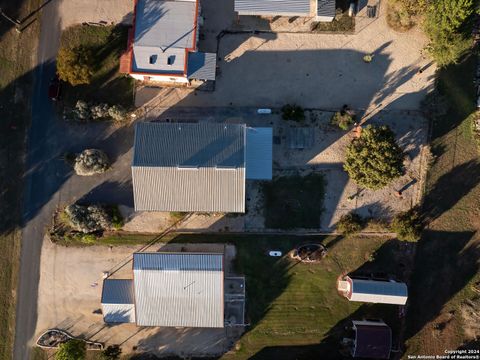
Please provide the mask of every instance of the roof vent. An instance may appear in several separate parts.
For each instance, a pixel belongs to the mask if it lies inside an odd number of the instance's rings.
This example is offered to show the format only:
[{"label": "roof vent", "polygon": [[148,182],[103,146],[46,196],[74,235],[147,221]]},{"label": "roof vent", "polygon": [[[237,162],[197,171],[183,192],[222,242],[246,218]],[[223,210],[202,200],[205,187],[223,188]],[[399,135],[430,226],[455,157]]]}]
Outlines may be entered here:
[{"label": "roof vent", "polygon": [[170,55],[167,59],[167,64],[171,66],[175,61],[175,55]]},{"label": "roof vent", "polygon": [[155,64],[157,60],[158,56],[156,55],[151,55],[149,59],[149,63],[151,64]]}]

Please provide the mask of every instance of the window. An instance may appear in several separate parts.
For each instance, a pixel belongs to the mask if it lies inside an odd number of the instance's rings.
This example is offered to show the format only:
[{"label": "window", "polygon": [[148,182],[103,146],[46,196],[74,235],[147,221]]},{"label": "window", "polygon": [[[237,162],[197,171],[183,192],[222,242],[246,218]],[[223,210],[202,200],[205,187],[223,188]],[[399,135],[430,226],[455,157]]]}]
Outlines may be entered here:
[{"label": "window", "polygon": [[172,55],[168,57],[167,60],[167,64],[171,66],[175,61],[175,55]]},{"label": "window", "polygon": [[155,64],[157,60],[157,57],[159,56],[155,55],[151,55],[149,59],[149,63],[151,64]]}]

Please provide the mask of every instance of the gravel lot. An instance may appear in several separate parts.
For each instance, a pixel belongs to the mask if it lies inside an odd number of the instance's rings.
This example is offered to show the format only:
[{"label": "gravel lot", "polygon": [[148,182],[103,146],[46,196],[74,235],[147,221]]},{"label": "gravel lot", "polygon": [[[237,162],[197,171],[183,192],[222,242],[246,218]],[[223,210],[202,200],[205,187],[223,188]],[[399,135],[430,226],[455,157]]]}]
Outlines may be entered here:
[{"label": "gravel lot", "polygon": [[[219,354],[225,352],[229,337],[233,335],[229,329],[186,329],[143,327],[138,327],[134,324],[122,324],[110,326],[104,323],[101,313],[97,310],[101,308],[102,275],[103,271],[110,271],[124,265],[112,278],[132,278],[131,263],[132,253],[139,250],[140,246],[103,247],[69,248],[54,245],[46,238],[42,248],[38,302],[38,319],[35,333],[37,337],[46,329],[56,327],[68,331],[75,336],[80,336],[109,344],[121,344],[124,353],[130,353],[136,348],[138,352],[151,352],[159,356],[173,355],[182,356],[194,355],[199,356]],[[180,251],[181,246],[188,247],[187,251],[206,252],[226,252],[225,266],[227,274],[232,271],[232,262],[236,252],[229,247],[225,250],[224,245],[211,244],[167,245],[159,244],[148,251],[156,251],[161,248],[170,251]]]},{"label": "gravel lot", "polygon": [[92,22],[96,23],[105,22],[109,24],[114,23],[123,23],[128,24],[132,23],[133,17],[133,12],[134,4],[133,0],[74,0],[61,0],[59,8],[61,23],[61,28],[64,29],[69,26],[85,22]]},{"label": "gravel lot", "polygon": [[[379,18],[354,35],[334,34],[301,34],[279,33],[257,34],[229,34],[222,37],[219,46],[219,70],[214,93],[197,92],[187,89],[175,89],[159,98],[161,106],[244,106],[277,107],[287,103],[297,103],[307,108],[338,109],[345,103],[356,109],[406,109],[411,110],[418,109],[421,101],[427,91],[432,88],[435,66],[421,54],[427,40],[417,28],[405,33],[398,33],[387,27],[385,19],[385,10],[383,5]],[[368,64],[362,61],[365,54],[374,54],[374,60]]]}]

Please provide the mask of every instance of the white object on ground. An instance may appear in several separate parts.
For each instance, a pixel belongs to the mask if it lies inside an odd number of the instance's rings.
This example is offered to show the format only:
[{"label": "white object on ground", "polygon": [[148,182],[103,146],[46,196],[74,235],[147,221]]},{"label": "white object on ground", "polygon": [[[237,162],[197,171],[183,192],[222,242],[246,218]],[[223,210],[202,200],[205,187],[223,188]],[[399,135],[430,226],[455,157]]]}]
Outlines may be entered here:
[{"label": "white object on ground", "polygon": [[269,251],[269,256],[275,257],[279,257],[282,256],[282,252],[280,251]]}]

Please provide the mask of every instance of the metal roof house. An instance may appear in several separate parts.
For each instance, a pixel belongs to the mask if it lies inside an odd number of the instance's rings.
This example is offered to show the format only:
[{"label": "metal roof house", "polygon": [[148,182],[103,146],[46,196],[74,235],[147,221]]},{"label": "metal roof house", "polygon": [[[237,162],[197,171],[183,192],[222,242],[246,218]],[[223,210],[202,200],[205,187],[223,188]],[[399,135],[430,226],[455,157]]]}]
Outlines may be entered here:
[{"label": "metal roof house", "polygon": [[189,84],[191,80],[215,80],[216,62],[216,54],[197,52],[199,12],[199,0],[136,0],[134,14],[134,24],[129,36],[129,44],[126,56],[128,64],[124,66],[121,59],[121,69],[126,68],[129,75],[138,80],[166,82],[184,84]]},{"label": "metal roof house", "polygon": [[249,128],[243,124],[197,123],[162,123],[144,122],[136,124],[132,168],[134,206],[136,211],[224,212],[245,212],[245,189],[246,179],[272,179],[272,128]]},{"label": "metal roof house", "polygon": [[352,328],[355,333],[355,337],[351,351],[352,358],[384,359],[389,359],[392,346],[392,332],[389,326],[382,321],[367,321],[352,321]]},{"label": "metal roof house", "polygon": [[329,22],[333,20],[335,16],[336,5],[335,0],[316,0],[314,8],[312,8],[311,0],[234,0],[234,10],[240,15],[267,16],[287,16],[314,17],[316,21],[320,21]]},{"label": "metal roof house", "polygon": [[102,310],[105,323],[120,323],[131,322],[141,326],[190,327],[213,328],[221,328],[225,326],[224,313],[224,273],[223,254],[211,253],[150,253],[146,252],[133,254],[133,280],[104,279],[102,294]]},{"label": "metal roof house", "polygon": [[338,281],[337,288],[339,292],[350,301],[366,302],[371,303],[381,303],[388,304],[405,305],[408,298],[408,292],[407,285],[404,283],[392,281],[386,281],[368,280],[351,278],[347,275],[342,281]]}]

